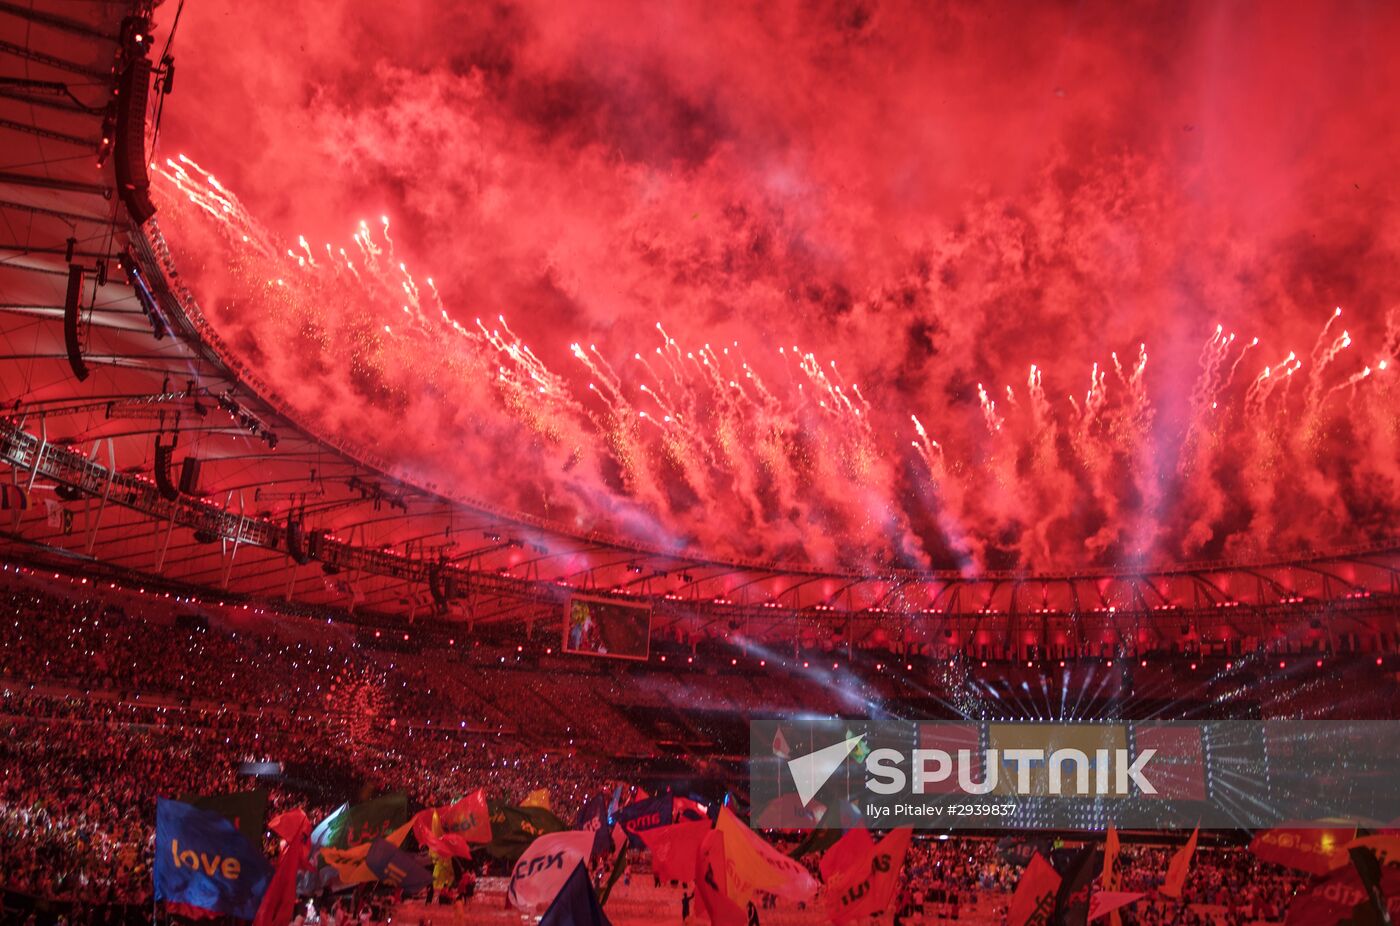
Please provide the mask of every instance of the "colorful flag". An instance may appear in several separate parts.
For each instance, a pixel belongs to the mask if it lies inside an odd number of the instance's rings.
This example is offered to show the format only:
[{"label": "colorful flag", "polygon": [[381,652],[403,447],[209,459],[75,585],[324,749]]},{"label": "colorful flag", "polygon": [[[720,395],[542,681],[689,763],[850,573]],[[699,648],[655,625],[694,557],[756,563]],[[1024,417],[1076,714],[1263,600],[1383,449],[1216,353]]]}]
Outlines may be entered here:
[{"label": "colorful flag", "polygon": [[1051,860],[1060,872],[1062,879],[1056,899],[1057,922],[1065,926],[1077,926],[1086,922],[1091,886],[1096,874],[1100,870],[1102,852],[1096,845],[1088,844],[1076,850],[1064,849],[1052,851]]},{"label": "colorful flag", "polygon": [[1367,848],[1372,850],[1382,864],[1400,864],[1400,836],[1396,835],[1379,834],[1366,837],[1358,838],[1343,846],[1348,852],[1354,848]]},{"label": "colorful flag", "polygon": [[640,849],[645,846],[638,834],[643,831],[671,824],[674,801],[670,796],[645,799],[628,804],[612,815],[611,819],[614,824],[621,824],[629,839],[629,843],[635,848]]},{"label": "colorful flag", "polygon": [[278,926],[290,922],[295,901],[298,875],[309,866],[311,823],[302,810],[296,809],[278,815],[269,822],[269,828],[285,842],[278,864],[258,909],[254,926]]},{"label": "colorful flag", "polygon": [[537,912],[547,907],[557,895],[572,872],[581,862],[586,864],[592,849],[594,834],[586,831],[562,831],[540,836],[528,846],[513,867],[508,889],[508,898],[513,907],[528,912]]},{"label": "colorful flag", "polygon": [[[1286,926],[1336,926],[1343,923],[1377,923],[1370,886],[1365,883],[1355,865],[1349,865],[1332,872],[1316,882],[1307,890],[1295,896],[1289,906],[1285,920]],[[1393,915],[1400,912],[1400,867],[1388,865],[1381,868],[1380,891],[1388,900]]]},{"label": "colorful flag", "polygon": [[1319,828],[1307,827],[1278,827],[1256,835],[1248,848],[1260,860],[1316,875],[1322,875],[1348,864],[1348,857],[1344,847],[1356,838],[1356,826]]},{"label": "colorful flag", "polygon": [[267,804],[267,790],[255,789],[250,791],[226,794],[201,796],[193,795],[179,797],[180,802],[222,815],[237,827],[252,846],[260,850],[262,846]]},{"label": "colorful flag", "polygon": [[842,836],[844,831],[865,826],[864,817],[850,801],[842,800],[827,808],[822,815],[816,828],[811,830],[788,854],[791,858],[800,859],[813,852],[823,852],[837,843]]},{"label": "colorful flag", "polygon": [[1170,860],[1164,883],[1159,889],[1159,893],[1169,898],[1180,898],[1187,877],[1190,869],[1190,864],[1197,845],[1199,827],[1196,827],[1185,845],[1175,853]]},{"label": "colorful flag", "polygon": [[1105,891],[1116,891],[1119,881],[1119,874],[1117,870],[1117,861],[1120,850],[1120,841],[1115,828],[1111,823],[1108,828],[1105,844],[1103,870],[1101,877],[1101,882]]},{"label": "colorful flag", "polygon": [[585,865],[580,863],[574,869],[540,920],[538,926],[611,926],[599,900],[594,894]]},{"label": "colorful flag", "polygon": [[608,798],[604,795],[598,794],[585,801],[576,818],[573,830],[594,830],[606,827],[606,821],[608,814]]},{"label": "colorful flag", "polygon": [[639,835],[651,853],[653,871],[662,881],[689,881],[693,879],[701,845],[711,828],[709,820],[683,822],[644,831]]},{"label": "colorful flag", "polygon": [[819,861],[818,867],[824,881],[830,883],[833,878],[856,859],[864,856],[876,845],[868,830],[862,826],[845,832],[835,844],[825,852]]},{"label": "colorful flag", "polygon": [[726,843],[725,834],[718,830],[711,830],[705,837],[698,856],[695,877],[697,895],[710,920],[711,926],[746,926],[747,920],[744,910],[728,895],[727,861],[725,847]]},{"label": "colorful flag", "polygon": [[599,902],[605,905],[613,888],[621,877],[627,866],[627,858],[628,844],[624,839],[617,849],[615,858],[607,881],[599,895]]},{"label": "colorful flag", "polygon": [[[1120,848],[1120,841],[1115,827],[1110,823],[1106,836],[1104,853],[1103,870],[1100,877],[1101,891],[1093,897],[1117,893],[1120,879],[1117,864]],[[1110,926],[1121,926],[1121,919],[1116,912],[1116,907],[1104,907],[1104,913],[1112,913]],[[1091,921],[1094,917],[1094,900],[1092,897],[1088,915]]]},{"label": "colorful flag", "polygon": [[388,885],[402,888],[405,893],[410,893],[429,887],[432,883],[432,877],[429,871],[413,857],[386,839],[377,839],[369,845],[365,862],[366,866],[377,880]]},{"label": "colorful flag", "polygon": [[386,836],[408,821],[407,798],[404,793],[390,793],[350,807],[347,814],[343,835],[343,842],[335,846],[346,848],[368,843]]},{"label": "colorful flag", "polygon": [[1036,852],[1024,871],[1011,901],[1007,922],[1008,926],[1048,926],[1055,911],[1056,898],[1062,881],[1060,876],[1043,856]]},{"label": "colorful flag", "polygon": [[825,896],[828,914],[833,924],[885,914],[894,898],[912,834],[912,828],[903,827],[894,830],[856,857],[829,882]]},{"label": "colorful flag", "polygon": [[845,734],[845,738],[849,740],[853,737],[860,737],[859,742],[856,743],[850,752],[850,756],[853,761],[858,764],[863,763],[870,753],[870,748],[866,745],[864,733],[853,733],[850,729],[846,729]]},{"label": "colorful flag", "polygon": [[183,904],[244,919],[253,919],[273,873],[260,850],[253,848],[235,826],[221,815],[176,801],[158,800],[153,880],[155,900]]},{"label": "colorful flag", "polygon": [[567,826],[552,813],[542,808],[522,808],[494,802],[489,802],[492,841],[484,847],[486,852],[496,858],[514,862],[522,853],[535,839],[545,834],[566,831]]},{"label": "colorful flag", "polygon": [[725,834],[724,851],[728,865],[727,895],[745,903],[759,890],[800,902],[809,901],[818,889],[818,882],[801,863],[779,852],[741,821],[725,806],[717,817],[715,829]]},{"label": "colorful flag", "polygon": [[1087,919],[1091,921],[1111,913],[1136,901],[1146,895],[1142,893],[1111,891],[1098,891],[1091,896]]},{"label": "colorful flag", "polygon": [[[325,863],[335,869],[342,883],[347,885],[370,882],[376,877],[366,863],[371,844],[363,843],[348,849],[335,849],[327,847],[320,848],[320,856]],[[386,836],[385,840],[395,846],[401,846],[413,826],[411,820]]]},{"label": "colorful flag", "polygon": [[348,816],[349,804],[344,803],[330,814],[313,829],[311,836],[312,848],[319,848],[323,846],[339,847],[342,843],[344,831]]},{"label": "colorful flag", "polygon": [[488,806],[482,791],[478,790],[452,804],[438,808],[421,811],[413,817],[413,832],[419,844],[438,854],[454,858],[471,858],[470,844],[486,844],[492,840]]},{"label": "colorful flag", "polygon": [[1387,902],[1382,883],[1382,865],[1374,851],[1365,847],[1356,847],[1347,851],[1351,862],[1367,895],[1370,906],[1378,922],[1389,924],[1391,919],[1387,911]]}]

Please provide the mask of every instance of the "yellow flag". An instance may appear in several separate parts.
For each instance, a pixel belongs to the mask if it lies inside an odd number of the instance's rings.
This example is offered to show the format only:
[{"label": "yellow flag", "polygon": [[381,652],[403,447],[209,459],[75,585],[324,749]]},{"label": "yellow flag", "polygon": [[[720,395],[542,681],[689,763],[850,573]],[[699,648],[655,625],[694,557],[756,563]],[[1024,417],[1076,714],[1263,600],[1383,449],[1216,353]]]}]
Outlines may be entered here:
[{"label": "yellow flag", "polygon": [[[429,852],[433,865],[433,878],[434,888],[439,891],[451,886],[453,882],[454,869],[450,858],[437,852]],[[443,836],[443,830],[439,814],[435,809],[432,814],[430,829],[431,834],[435,837]]]},{"label": "yellow flag", "polygon": [[548,789],[543,788],[531,792],[520,804],[521,807],[535,807],[552,811],[550,797]]}]

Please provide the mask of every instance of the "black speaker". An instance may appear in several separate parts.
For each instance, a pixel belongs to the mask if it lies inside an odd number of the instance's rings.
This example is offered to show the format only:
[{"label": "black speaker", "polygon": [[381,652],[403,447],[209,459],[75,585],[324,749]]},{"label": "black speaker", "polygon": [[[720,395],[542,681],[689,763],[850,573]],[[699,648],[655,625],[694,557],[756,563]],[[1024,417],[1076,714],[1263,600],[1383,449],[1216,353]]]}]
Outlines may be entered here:
[{"label": "black speaker", "polygon": [[84,268],[70,263],[64,313],[64,339],[69,362],[74,374],[79,381],[85,380],[89,373],[81,354],[79,331],[80,312],[84,285]]},{"label": "black speaker", "polygon": [[428,588],[435,606],[435,610],[441,611],[445,606],[446,600],[442,586],[442,568],[440,563],[430,563],[428,567]]},{"label": "black speaker", "polygon": [[306,535],[306,540],[307,554],[309,559],[314,559],[318,560],[322,558],[323,547],[327,532],[323,530],[315,530]]},{"label": "black speaker", "polygon": [[179,485],[179,491],[187,495],[198,496],[202,494],[199,488],[201,465],[200,459],[192,456],[187,456],[182,463]]},{"label": "black speaker", "polygon": [[115,165],[119,195],[133,219],[141,225],[157,211],[149,195],[150,182],[144,143],[145,122],[152,67],[150,61],[144,57],[133,57],[122,73],[118,91],[115,153]]},{"label": "black speaker", "polygon": [[157,487],[161,496],[168,500],[173,501],[179,497],[178,490],[171,480],[170,473],[170,465],[174,447],[174,441],[167,445],[162,443],[161,439],[157,437],[155,447],[154,475]]},{"label": "black speaker", "polygon": [[289,514],[286,531],[287,552],[297,564],[307,564],[310,560],[303,544],[302,530],[300,522]]}]

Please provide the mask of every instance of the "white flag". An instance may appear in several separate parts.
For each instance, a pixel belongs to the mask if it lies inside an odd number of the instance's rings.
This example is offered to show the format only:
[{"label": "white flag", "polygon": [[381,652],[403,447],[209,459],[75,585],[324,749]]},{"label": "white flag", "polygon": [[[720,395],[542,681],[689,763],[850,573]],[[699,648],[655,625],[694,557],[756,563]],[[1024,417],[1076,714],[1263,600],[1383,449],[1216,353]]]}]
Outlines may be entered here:
[{"label": "white flag", "polygon": [[542,911],[549,906],[580,862],[586,864],[594,843],[595,833],[588,831],[565,831],[540,836],[531,843],[514,866],[508,891],[509,900],[514,907],[523,911],[535,913]]}]

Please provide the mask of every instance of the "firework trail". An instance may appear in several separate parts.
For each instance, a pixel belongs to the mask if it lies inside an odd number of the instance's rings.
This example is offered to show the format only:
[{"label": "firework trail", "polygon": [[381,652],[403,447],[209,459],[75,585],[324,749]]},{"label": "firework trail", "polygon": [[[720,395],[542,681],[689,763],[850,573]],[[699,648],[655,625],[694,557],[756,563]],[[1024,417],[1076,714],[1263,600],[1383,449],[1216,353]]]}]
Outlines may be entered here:
[{"label": "firework trail", "polygon": [[[465,326],[454,319],[465,312],[395,256],[388,217],[353,227],[349,250],[334,243],[281,246],[213,176],[184,156],[168,160],[159,171],[173,226],[192,236],[213,230],[232,258],[229,288],[246,305],[277,312],[290,335],[350,356],[349,375],[335,395],[307,405],[310,412],[339,406],[402,413],[450,402],[452,413],[433,412],[442,433],[415,446],[426,455],[449,447],[480,473],[497,471],[485,459],[502,447],[526,445],[553,503],[662,534],[681,546],[863,568],[893,561],[919,566],[933,563],[902,495],[915,490],[957,562],[970,569],[986,563],[993,537],[1012,534],[1019,562],[1055,563],[1060,542],[1074,528],[1076,499],[1086,492],[1099,513],[1100,526],[1079,540],[1093,557],[1156,550],[1170,526],[1160,523],[1161,490],[1149,461],[1156,418],[1145,342],[1130,365],[1110,350],[1107,365],[1089,361],[1087,390],[1054,402],[1045,383],[1055,372],[1031,363],[1023,384],[1001,383],[1002,405],[983,382],[974,387],[984,439],[952,448],[933,439],[916,409],[888,406],[842,374],[840,361],[792,346],[769,348],[766,366],[781,371],[781,382],[769,382],[734,341],[686,348],[658,321],[652,346],[615,366],[605,345],[570,343],[575,370],[554,369],[511,326],[504,313]],[[1251,460],[1305,459],[1317,449],[1301,434],[1327,424],[1326,397],[1361,388],[1392,365],[1387,360],[1333,374],[1353,340],[1349,331],[1332,332],[1340,310],[1327,319],[1310,354],[1308,385],[1301,398],[1290,399],[1286,384],[1305,364],[1292,351],[1241,385],[1235,376],[1259,338],[1242,345],[1219,324],[1200,348],[1174,471],[1206,475],[1219,465],[1225,435],[1244,433]],[[1186,493],[1191,513],[1174,542],[1180,551],[1195,551],[1213,533],[1226,505],[1219,492]],[[1277,482],[1261,469],[1247,470],[1245,495],[1261,509],[1274,505]],[[722,527],[694,521],[724,498]],[[364,417],[323,415],[332,432]],[[1295,435],[1280,426],[1292,409],[1301,416]],[[470,434],[492,441],[472,446]]]}]

